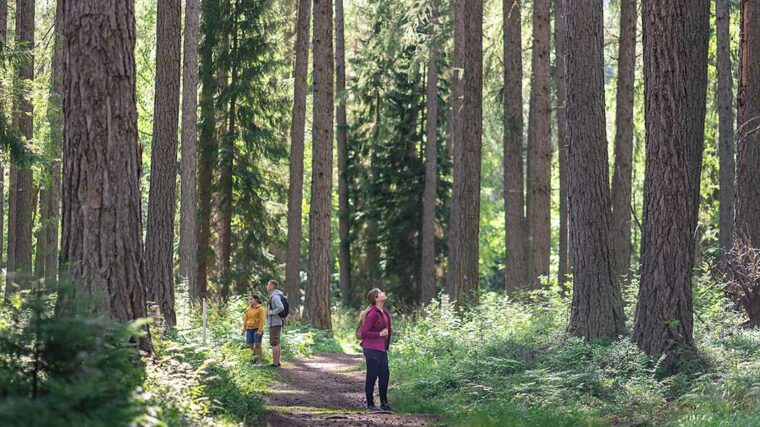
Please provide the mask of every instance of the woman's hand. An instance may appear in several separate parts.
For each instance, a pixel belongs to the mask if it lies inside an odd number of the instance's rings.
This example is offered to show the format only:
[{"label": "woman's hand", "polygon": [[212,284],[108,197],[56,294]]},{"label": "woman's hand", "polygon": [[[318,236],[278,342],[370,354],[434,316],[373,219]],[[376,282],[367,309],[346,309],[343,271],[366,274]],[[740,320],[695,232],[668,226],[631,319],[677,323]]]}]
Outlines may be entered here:
[{"label": "woman's hand", "polygon": [[386,335],[387,337],[389,333],[387,328],[383,329],[379,334],[379,335],[385,337]]}]

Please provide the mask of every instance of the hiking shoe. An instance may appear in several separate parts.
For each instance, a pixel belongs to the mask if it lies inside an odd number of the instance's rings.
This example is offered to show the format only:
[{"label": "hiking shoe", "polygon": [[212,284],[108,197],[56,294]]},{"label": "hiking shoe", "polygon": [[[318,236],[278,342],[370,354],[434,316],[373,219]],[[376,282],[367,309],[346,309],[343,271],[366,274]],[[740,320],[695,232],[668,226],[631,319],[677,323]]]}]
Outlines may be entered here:
[{"label": "hiking shoe", "polygon": [[367,407],[367,412],[370,413],[377,413],[381,412],[380,408],[374,405],[372,405]]},{"label": "hiking shoe", "polygon": [[251,362],[253,365],[257,365],[259,363],[257,358],[253,358],[251,361]]},{"label": "hiking shoe", "polygon": [[389,404],[385,403],[387,404],[382,404],[381,407],[380,407],[383,412],[387,412],[392,413],[393,411],[393,409]]},{"label": "hiking shoe", "polygon": [[280,368],[281,366],[281,364],[275,364],[273,363],[269,365],[269,367]]}]

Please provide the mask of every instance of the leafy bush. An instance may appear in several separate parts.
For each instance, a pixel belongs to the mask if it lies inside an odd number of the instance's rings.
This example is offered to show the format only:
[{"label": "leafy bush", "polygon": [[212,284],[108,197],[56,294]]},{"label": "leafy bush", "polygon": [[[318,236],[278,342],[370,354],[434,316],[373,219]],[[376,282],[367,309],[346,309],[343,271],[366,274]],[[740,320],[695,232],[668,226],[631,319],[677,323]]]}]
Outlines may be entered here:
[{"label": "leafy bush", "polygon": [[136,346],[130,342],[139,335],[139,324],[118,324],[99,318],[92,319],[82,315],[53,317],[53,295],[42,289],[37,289],[31,293],[27,291],[0,305],[0,425],[34,426],[39,425],[53,426],[124,425],[140,413],[141,407],[136,402],[135,389],[144,380],[144,369]]}]

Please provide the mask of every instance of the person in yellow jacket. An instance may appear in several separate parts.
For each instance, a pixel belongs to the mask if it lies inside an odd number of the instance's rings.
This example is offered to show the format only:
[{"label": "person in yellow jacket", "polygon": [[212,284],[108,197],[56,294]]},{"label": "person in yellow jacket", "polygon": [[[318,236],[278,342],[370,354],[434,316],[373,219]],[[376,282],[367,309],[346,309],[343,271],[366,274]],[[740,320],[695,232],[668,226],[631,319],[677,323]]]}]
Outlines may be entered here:
[{"label": "person in yellow jacket", "polygon": [[249,295],[249,307],[247,307],[244,314],[243,329],[241,335],[246,335],[246,343],[253,353],[255,347],[255,356],[251,362],[255,364],[262,360],[262,338],[266,321],[266,309],[260,304],[259,297],[255,295]]}]

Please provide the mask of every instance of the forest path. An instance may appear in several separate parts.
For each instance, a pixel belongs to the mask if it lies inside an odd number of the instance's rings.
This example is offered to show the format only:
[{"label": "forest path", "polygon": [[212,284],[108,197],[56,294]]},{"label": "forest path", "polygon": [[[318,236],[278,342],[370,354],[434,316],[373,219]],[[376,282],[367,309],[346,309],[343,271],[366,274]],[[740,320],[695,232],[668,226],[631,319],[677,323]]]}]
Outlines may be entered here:
[{"label": "forest path", "polygon": [[[270,427],[315,426],[407,426],[413,427],[433,425],[437,418],[431,415],[397,414],[367,414],[363,389],[364,379],[362,368],[363,356],[339,353],[337,354],[324,354],[283,364],[281,372],[281,380],[273,385],[273,392],[268,396],[267,411],[256,424]],[[390,395],[392,403],[392,389]]]}]

